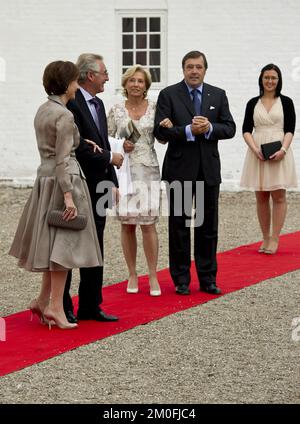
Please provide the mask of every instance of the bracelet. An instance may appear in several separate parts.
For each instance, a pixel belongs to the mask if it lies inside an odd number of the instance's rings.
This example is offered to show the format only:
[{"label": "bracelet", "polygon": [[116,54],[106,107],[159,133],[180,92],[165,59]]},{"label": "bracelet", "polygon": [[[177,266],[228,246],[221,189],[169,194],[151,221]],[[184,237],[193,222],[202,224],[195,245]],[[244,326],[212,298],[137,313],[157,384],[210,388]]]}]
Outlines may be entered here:
[{"label": "bracelet", "polygon": [[280,149],[281,150],[286,154],[287,153],[287,149],[282,146]]}]

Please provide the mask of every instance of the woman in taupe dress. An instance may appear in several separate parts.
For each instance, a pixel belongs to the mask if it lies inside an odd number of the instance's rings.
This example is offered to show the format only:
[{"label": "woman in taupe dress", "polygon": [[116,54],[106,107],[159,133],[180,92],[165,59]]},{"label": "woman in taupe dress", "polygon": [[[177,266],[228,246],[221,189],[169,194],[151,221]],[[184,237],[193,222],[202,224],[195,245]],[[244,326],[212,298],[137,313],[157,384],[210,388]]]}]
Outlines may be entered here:
[{"label": "woman in taupe dress", "polygon": [[[40,106],[35,117],[34,124],[41,163],[37,171],[37,176],[30,196],[26,204],[22,215],[9,253],[19,259],[18,265],[29,271],[38,272],[44,272],[39,296],[31,302],[30,308],[33,314],[37,314],[41,321],[48,323],[50,328],[52,324],[64,329],[76,328],[78,324],[70,324],[67,320],[63,308],[63,294],[68,269],[83,267],[93,267],[102,265],[102,259],[97,237],[88,190],[84,176],[75,157],[75,150],[79,143],[79,134],[72,114],[66,107],[67,102],[75,97],[75,93],[78,88],[77,79],[79,74],[76,66],[71,62],[56,61],[49,64],[44,71],[43,84],[48,95],[48,101]],[[79,213],[88,216],[87,226],[82,230],[72,230],[48,225],[48,216],[50,211],[55,209],[64,210],[63,217],[66,221],[74,219]],[[97,147],[91,146],[95,151]]]}]

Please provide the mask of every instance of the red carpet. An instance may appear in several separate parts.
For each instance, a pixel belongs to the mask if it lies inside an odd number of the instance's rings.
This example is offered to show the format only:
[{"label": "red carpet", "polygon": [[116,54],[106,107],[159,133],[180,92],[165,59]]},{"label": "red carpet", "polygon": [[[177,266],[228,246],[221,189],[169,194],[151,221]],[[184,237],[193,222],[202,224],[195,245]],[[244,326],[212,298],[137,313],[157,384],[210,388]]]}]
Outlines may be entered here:
[{"label": "red carpet", "polygon": [[[193,271],[190,296],[182,296],[176,295],[167,269],[159,271],[159,279],[162,289],[162,297],[150,297],[147,280],[145,276],[139,277],[140,294],[127,294],[125,290],[126,286],[125,282],[120,283],[104,288],[104,300],[103,309],[109,313],[120,316],[120,321],[115,323],[99,323],[91,321],[81,321],[79,329],[66,331],[53,328],[50,332],[46,326],[42,326],[36,318],[30,323],[30,311],[26,311],[11,315],[5,318],[6,326],[6,341],[0,341],[0,375],[4,375],[21,369],[97,340],[125,331],[134,327],[195,306],[216,298],[217,297],[199,292],[195,271]],[[300,268],[300,231],[280,237],[280,251],[275,255],[266,255],[257,253],[257,249],[260,243],[243,246],[223,253],[218,254],[219,271],[218,276],[218,285],[222,290],[226,294],[274,277],[296,270]]]}]

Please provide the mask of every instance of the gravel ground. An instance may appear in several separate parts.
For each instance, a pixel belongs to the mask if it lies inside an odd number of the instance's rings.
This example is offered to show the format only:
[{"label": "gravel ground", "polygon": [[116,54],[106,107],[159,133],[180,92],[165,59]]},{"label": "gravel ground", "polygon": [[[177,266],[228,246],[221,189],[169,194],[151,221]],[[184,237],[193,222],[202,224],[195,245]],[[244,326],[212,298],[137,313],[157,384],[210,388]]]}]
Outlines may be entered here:
[{"label": "gravel ground", "polygon": [[[1,378],[0,385],[0,403],[235,403],[300,403],[299,370],[300,343],[292,340],[292,320],[300,315],[300,270],[261,283],[165,318],[77,349]],[[26,272],[16,267],[16,260],[6,256],[21,212],[30,190],[0,187],[0,218],[1,222],[0,267],[0,317],[25,309],[39,288],[40,275]],[[234,193],[222,192],[220,202],[219,251],[260,240],[260,233],[256,219],[254,195],[246,192]],[[127,274],[120,244],[119,223],[109,217],[105,235],[105,284],[109,285],[125,279]],[[283,233],[299,230],[300,193],[288,193],[289,209]],[[162,218],[158,226],[160,242],[159,269],[168,266],[167,232],[166,218]],[[139,249],[138,262],[138,273],[143,274],[148,272],[141,248]],[[75,295],[78,285],[78,274],[76,271],[73,291]]]}]

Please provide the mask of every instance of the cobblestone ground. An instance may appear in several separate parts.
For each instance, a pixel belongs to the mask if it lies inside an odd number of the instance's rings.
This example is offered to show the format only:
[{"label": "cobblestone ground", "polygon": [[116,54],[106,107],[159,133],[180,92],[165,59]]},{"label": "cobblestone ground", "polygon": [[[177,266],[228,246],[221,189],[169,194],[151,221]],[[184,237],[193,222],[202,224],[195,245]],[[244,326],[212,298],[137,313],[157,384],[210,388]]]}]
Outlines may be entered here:
[{"label": "cobblestone ground", "polygon": [[[0,403],[218,403],[300,403],[299,374],[300,342],[292,338],[292,320],[300,315],[300,270],[261,283],[165,318],[77,349],[1,378],[0,385]],[[38,291],[40,276],[17,269],[15,258],[10,258],[7,254],[20,214],[29,193],[29,189],[17,189],[0,187],[0,317],[26,308],[29,302]],[[222,193],[220,201],[219,251],[225,250],[259,240],[260,236],[255,211],[254,194],[243,193]],[[109,217],[105,235],[105,285],[126,279],[127,274],[120,244],[119,223]],[[283,233],[299,230],[300,193],[288,193],[289,210]],[[168,266],[167,229],[166,218],[162,218],[158,226],[160,244],[159,269]],[[139,234],[138,273],[142,274],[147,272]],[[72,291],[77,292],[78,277],[76,272]]]}]

